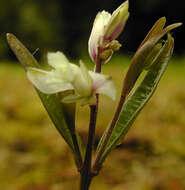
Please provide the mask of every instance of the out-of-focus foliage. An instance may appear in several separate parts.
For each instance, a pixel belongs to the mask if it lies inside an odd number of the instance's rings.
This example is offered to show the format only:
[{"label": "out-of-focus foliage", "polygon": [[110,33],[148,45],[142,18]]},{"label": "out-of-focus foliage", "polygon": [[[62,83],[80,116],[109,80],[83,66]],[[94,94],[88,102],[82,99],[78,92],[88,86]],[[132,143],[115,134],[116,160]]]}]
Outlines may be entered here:
[{"label": "out-of-focus foliage", "polygon": [[[101,190],[151,190],[155,189],[170,190],[185,190],[185,166],[184,162],[185,152],[185,90],[184,86],[185,80],[185,59],[173,59],[156,92],[141,114],[137,119],[122,145],[112,152],[105,164],[99,176],[92,185],[92,189]],[[0,189],[7,190],[70,190],[75,189],[78,185],[78,175],[69,149],[62,139],[49,119],[43,107],[32,86],[28,81],[22,68],[16,64],[10,64],[3,62],[0,65],[0,124]],[[113,77],[118,88],[118,97],[121,89],[121,81],[127,69],[128,57],[114,57],[111,63],[106,65],[103,69],[103,73],[112,73]],[[110,120],[113,109],[115,109],[115,102],[111,102],[107,97],[101,96],[100,114],[97,127],[97,141]],[[87,137],[88,108],[84,106],[78,113],[78,129],[85,142]]]},{"label": "out-of-focus foliage", "polygon": [[64,38],[65,37],[61,37],[62,33],[63,24],[62,19],[60,19],[63,10],[63,6],[59,6],[59,2],[57,0],[47,1],[33,1],[15,0],[17,1],[11,0],[7,1],[5,0],[1,0],[0,13],[0,57],[4,57],[7,56],[8,48],[5,41],[5,33],[10,32],[16,34],[24,41],[25,41],[28,47],[33,51],[38,47],[42,49],[57,49],[62,46]]},{"label": "out-of-focus foliage", "polygon": [[[5,33],[10,32],[14,34],[33,52],[36,48],[40,48],[40,52],[51,50],[62,50],[71,57],[76,58],[83,52],[87,55],[87,43],[94,19],[97,12],[104,9],[111,12],[123,2],[123,0],[108,0],[110,1],[102,0],[103,1],[96,0],[90,1],[80,0],[76,1],[68,0],[34,0],[0,0],[0,58],[6,59],[13,56],[6,43],[5,38]],[[185,20],[185,16],[184,12],[185,6],[180,0],[175,1],[163,0],[147,0],[149,1],[141,0],[138,1],[134,0],[130,0],[130,12],[131,14],[125,29],[120,40],[122,42],[123,46],[121,50],[127,53],[135,51],[138,45],[154,22],[160,17],[166,16],[169,23],[182,22]],[[182,39],[184,36],[182,27],[175,34],[177,36],[175,52],[180,53],[184,53],[185,44]]]}]

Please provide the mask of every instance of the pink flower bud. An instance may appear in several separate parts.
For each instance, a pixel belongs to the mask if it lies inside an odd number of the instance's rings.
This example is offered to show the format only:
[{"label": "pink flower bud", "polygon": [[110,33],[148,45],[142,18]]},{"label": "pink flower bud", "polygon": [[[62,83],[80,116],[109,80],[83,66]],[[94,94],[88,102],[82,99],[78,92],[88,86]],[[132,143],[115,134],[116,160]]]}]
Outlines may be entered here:
[{"label": "pink flower bud", "polygon": [[91,34],[89,40],[89,54],[92,60],[96,63],[100,58],[100,54],[101,54],[105,51],[110,50],[115,51],[119,49],[119,48],[114,49],[110,48],[113,46],[109,45],[109,44],[118,37],[124,28],[125,25],[129,16],[128,7],[128,0],[125,2],[119,7],[114,11],[112,15],[109,13],[105,11],[99,12],[96,17],[93,26]]}]

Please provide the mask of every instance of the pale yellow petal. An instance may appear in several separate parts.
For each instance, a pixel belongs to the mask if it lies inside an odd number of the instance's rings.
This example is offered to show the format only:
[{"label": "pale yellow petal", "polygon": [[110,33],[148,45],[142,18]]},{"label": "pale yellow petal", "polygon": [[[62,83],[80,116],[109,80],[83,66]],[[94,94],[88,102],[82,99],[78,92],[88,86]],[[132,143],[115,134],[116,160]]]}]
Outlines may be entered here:
[{"label": "pale yellow petal", "polygon": [[68,65],[69,63],[68,59],[66,57],[62,52],[58,51],[56,52],[50,52],[47,54],[48,64],[54,68],[56,69],[57,68],[61,66],[62,65]]},{"label": "pale yellow petal", "polygon": [[73,84],[74,87],[77,93],[82,96],[89,96],[91,95],[92,81],[92,80],[89,74],[87,69],[83,63],[81,61],[80,63],[80,68],[79,72],[77,72],[76,76],[72,84]]},{"label": "pale yellow petal", "polygon": [[49,71],[49,72],[39,69],[33,68],[29,68],[27,72],[27,76],[30,81],[36,88],[42,92],[47,94],[51,94],[67,90],[71,90],[74,89],[70,82],[63,81],[57,74],[56,76],[55,70]]}]

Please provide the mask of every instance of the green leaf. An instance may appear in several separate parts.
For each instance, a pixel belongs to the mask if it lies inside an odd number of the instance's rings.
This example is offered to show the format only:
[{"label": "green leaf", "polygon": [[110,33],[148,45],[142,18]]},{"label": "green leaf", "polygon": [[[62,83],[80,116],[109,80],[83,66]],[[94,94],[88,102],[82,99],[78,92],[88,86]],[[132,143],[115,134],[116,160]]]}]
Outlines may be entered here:
[{"label": "green leaf", "polygon": [[48,95],[41,92],[36,89],[37,92],[40,98],[52,121],[59,132],[63,137],[67,143],[71,148],[74,152],[74,147],[72,139],[71,130],[70,132],[70,127],[67,123],[66,121],[67,119],[65,115],[63,107],[64,107],[60,101],[59,97],[55,94],[52,94]]},{"label": "green leaf", "polygon": [[[143,41],[137,50],[131,62],[131,64],[125,78],[124,82],[124,86],[123,91],[125,96],[127,96],[134,86],[137,79],[143,70],[144,69],[148,66],[145,61],[147,59],[146,58],[155,46],[162,38],[163,37],[172,30],[182,25],[182,23],[178,23],[172,24],[163,29],[164,26],[166,21],[165,17],[162,17],[156,22]],[[151,64],[149,63],[148,63],[149,65]]]},{"label": "green leaf", "polygon": [[158,19],[151,29],[148,33],[145,38],[140,45],[138,49],[146,42],[153,37],[155,37],[155,35],[159,34],[163,29],[165,25],[166,21],[166,18],[164,17],[160,17],[162,18]]},{"label": "green leaf", "polygon": [[[61,97],[56,94],[45,94],[36,89],[37,92],[41,100],[51,119],[57,129],[72,150],[74,154],[76,162],[78,163],[81,158],[80,159],[80,154],[77,149],[77,141],[75,131],[75,113],[76,105],[74,104],[63,104],[61,101]],[[39,66],[38,62],[36,60],[33,56],[21,42],[12,34],[7,34],[7,40],[12,50],[15,54],[19,61],[23,66],[25,70],[30,67],[34,67],[38,68]]]},{"label": "green leaf", "polygon": [[35,58],[33,56],[23,44],[12,34],[9,34],[8,32],[7,36],[7,40],[9,45],[19,61],[25,69],[28,67],[39,67],[39,65]]},{"label": "green leaf", "polygon": [[[112,149],[116,147],[123,139],[129,130],[132,124],[140,112],[151,97],[153,94],[163,74],[167,67],[169,61],[171,57],[173,50],[174,42],[173,38],[169,35],[168,34],[168,39],[161,50],[152,67],[146,74],[144,78],[140,84],[138,86],[132,95],[130,95],[123,106],[118,119],[113,130],[105,149],[101,156],[100,160],[98,164],[101,165],[105,159]],[[97,151],[99,151],[107,134],[108,128],[107,129],[103,135],[102,138],[99,143]]]}]

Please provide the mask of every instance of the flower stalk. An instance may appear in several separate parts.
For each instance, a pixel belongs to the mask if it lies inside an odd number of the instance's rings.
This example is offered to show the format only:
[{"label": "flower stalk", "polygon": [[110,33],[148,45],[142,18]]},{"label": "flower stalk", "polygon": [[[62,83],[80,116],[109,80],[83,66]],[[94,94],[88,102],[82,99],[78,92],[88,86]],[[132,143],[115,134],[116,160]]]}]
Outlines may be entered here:
[{"label": "flower stalk", "polygon": [[[84,161],[83,166],[80,172],[81,173],[80,190],[88,190],[93,177],[95,176],[94,172],[92,169],[92,161],[93,145],[95,136],[96,124],[98,111],[99,101],[99,94],[96,94],[96,104],[90,106],[90,120],[89,127],[88,140],[87,144],[85,157]],[[96,62],[95,71],[97,73],[101,73],[101,69],[102,63],[101,65],[101,60],[99,59],[100,60]]]},{"label": "flower stalk", "polygon": [[90,121],[89,125],[88,140],[87,144],[85,157],[83,166],[81,170],[81,175],[80,190],[88,190],[89,187],[93,176],[93,174],[91,170],[92,155],[93,147],[94,138],[95,134],[96,122],[97,118],[98,104],[90,106]]}]

